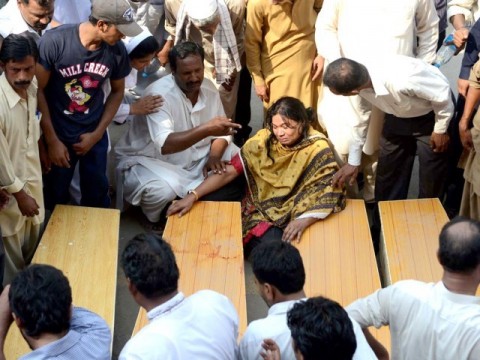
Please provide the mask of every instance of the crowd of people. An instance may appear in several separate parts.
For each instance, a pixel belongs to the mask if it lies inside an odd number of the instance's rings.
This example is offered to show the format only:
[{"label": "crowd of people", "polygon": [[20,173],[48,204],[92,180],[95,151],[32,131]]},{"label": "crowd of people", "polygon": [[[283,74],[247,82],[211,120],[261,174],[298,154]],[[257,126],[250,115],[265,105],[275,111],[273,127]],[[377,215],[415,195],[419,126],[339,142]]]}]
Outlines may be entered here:
[{"label": "crowd of people", "polygon": [[[95,207],[140,207],[148,228],[161,231],[166,216],[183,216],[198,200],[241,201],[244,254],[251,263],[260,294],[270,308],[267,318],[252,322],[237,346],[238,315],[227,297],[206,289],[186,298],[177,287],[179,274],[172,248],[157,234],[139,235],[129,242],[121,257],[130,292],[137,303],[148,311],[150,324],[126,344],[119,358],[312,359],[388,359],[389,353],[366,329],[390,324],[392,339],[391,356],[395,359],[480,359],[480,301],[474,296],[480,281],[480,164],[476,152],[479,145],[480,117],[475,114],[480,97],[480,8],[477,0],[98,0],[9,0],[0,10],[0,236],[0,271],[5,288],[0,299],[0,340],[14,319],[33,351],[27,358],[109,359],[111,335],[104,321],[87,310],[73,307],[69,282],[59,270],[45,265],[30,266],[44,226],[45,214],[61,203]],[[373,208],[372,235],[377,248],[380,225],[377,201],[407,199],[414,160],[419,157],[419,198],[440,197],[451,218],[463,214],[446,225],[440,235],[438,258],[445,276],[436,285],[407,280],[381,290],[344,308],[334,301],[321,297],[306,299],[303,290],[305,271],[299,252],[289,243],[299,241],[306,228],[345,208],[347,197],[362,198]],[[453,46],[463,59],[458,82],[458,99],[454,98],[448,80],[433,63],[445,37],[448,20],[454,28]],[[250,93],[252,88],[263,104],[263,128],[251,135]],[[124,135],[113,145],[107,129],[111,123],[124,124]],[[107,167],[115,167],[115,179],[109,179]],[[111,200],[111,186],[116,190],[116,202]],[[109,151],[115,154],[114,164],[109,164]]]}]

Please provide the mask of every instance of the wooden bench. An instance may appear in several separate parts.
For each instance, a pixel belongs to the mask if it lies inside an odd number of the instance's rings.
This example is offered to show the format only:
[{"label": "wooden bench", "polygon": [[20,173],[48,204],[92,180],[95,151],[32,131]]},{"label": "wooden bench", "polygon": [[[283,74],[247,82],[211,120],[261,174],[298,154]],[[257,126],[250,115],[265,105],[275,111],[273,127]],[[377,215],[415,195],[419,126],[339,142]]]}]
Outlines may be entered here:
[{"label": "wooden bench", "polygon": [[385,285],[389,285],[400,280],[413,279],[428,282],[438,282],[442,276],[442,269],[437,259],[438,239],[441,229],[449,220],[439,200],[435,199],[428,199],[385,201],[379,202],[379,209],[382,226],[382,234],[380,242],[380,260]]},{"label": "wooden bench", "polygon": [[[239,315],[239,332],[241,337],[246,328],[246,303],[241,221],[240,202],[204,202],[200,201],[195,204],[192,210],[182,217],[175,216],[169,217],[163,235],[165,239],[172,245],[180,272],[179,289],[187,296],[201,289],[210,289],[226,295],[232,301]],[[133,336],[148,323],[145,310],[141,308],[133,331]]]},{"label": "wooden bench", "polygon": [[[113,333],[114,325],[118,246],[120,214],[118,210],[57,205],[53,213],[33,259],[33,263],[49,264],[62,270],[68,278],[71,285],[74,305],[84,307],[98,314],[105,319]],[[30,351],[16,325],[12,323],[5,345],[5,351],[6,359],[16,359]]]},{"label": "wooden bench", "polygon": [[[369,295],[381,287],[379,274],[372,243],[367,215],[363,200],[347,200],[347,206],[342,212],[330,215],[327,219],[317,222],[308,228],[303,235],[301,241],[297,246],[302,256],[306,272],[306,280],[305,289],[307,297],[322,295],[332,299],[345,306],[362,297]],[[372,333],[388,350],[390,347],[390,336],[387,326],[378,330],[372,329]]]}]

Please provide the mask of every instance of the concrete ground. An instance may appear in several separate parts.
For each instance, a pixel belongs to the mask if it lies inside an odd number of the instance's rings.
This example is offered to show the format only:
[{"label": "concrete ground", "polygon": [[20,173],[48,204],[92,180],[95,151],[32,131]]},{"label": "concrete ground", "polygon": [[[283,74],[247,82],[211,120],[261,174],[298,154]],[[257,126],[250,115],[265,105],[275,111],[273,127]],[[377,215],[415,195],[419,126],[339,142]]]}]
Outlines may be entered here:
[{"label": "concrete ground", "polygon": [[[117,358],[122,348],[131,336],[139,308],[133,300],[128,291],[123,273],[119,266],[117,277],[116,311],[113,348],[113,359]],[[268,308],[257,293],[250,264],[245,261],[245,276],[247,303],[247,310],[248,322],[266,316]],[[141,224],[142,224],[144,217],[139,208],[130,208],[121,215],[121,219],[119,245],[119,254],[121,253],[127,241],[135,235],[146,231]],[[261,103],[252,90],[252,118],[250,126],[253,128],[252,135],[262,127],[263,117],[263,111]],[[456,81],[462,57],[458,56],[441,69],[450,81],[453,90],[456,96]],[[117,142],[119,138],[127,129],[128,125],[120,125],[112,124],[109,129],[113,145]],[[410,187],[409,197],[415,198],[418,191],[418,164],[416,161]],[[113,180],[113,167],[110,171]]]}]

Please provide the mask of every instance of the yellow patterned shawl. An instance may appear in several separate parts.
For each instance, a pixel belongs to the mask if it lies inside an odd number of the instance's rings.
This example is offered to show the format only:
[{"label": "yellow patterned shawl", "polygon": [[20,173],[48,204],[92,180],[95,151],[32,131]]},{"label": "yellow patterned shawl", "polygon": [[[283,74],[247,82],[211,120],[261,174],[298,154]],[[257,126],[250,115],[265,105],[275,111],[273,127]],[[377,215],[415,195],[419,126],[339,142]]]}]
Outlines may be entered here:
[{"label": "yellow patterned shawl", "polygon": [[263,129],[245,143],[240,153],[247,180],[248,188],[247,195],[243,204],[243,227],[244,243],[248,242],[252,236],[261,236],[271,226],[285,228],[291,220],[305,214],[322,219],[332,212],[340,212],[345,206],[345,195],[344,190],[331,187],[331,180],[338,167],[331,150],[325,137],[310,127],[307,137],[294,147],[285,147],[278,142],[272,143],[269,155],[266,142],[270,134],[270,130]]}]

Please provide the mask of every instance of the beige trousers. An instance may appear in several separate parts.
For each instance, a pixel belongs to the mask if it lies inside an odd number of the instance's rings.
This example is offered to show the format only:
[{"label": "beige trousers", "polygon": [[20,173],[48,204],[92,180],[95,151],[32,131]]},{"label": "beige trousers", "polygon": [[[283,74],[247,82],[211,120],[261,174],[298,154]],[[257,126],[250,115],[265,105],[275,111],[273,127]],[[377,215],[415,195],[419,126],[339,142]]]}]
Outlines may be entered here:
[{"label": "beige trousers", "polygon": [[16,274],[30,264],[40,239],[40,232],[42,224],[33,225],[31,220],[27,220],[19,232],[11,236],[3,236],[2,239],[5,250],[5,262],[4,285],[9,284]]}]

